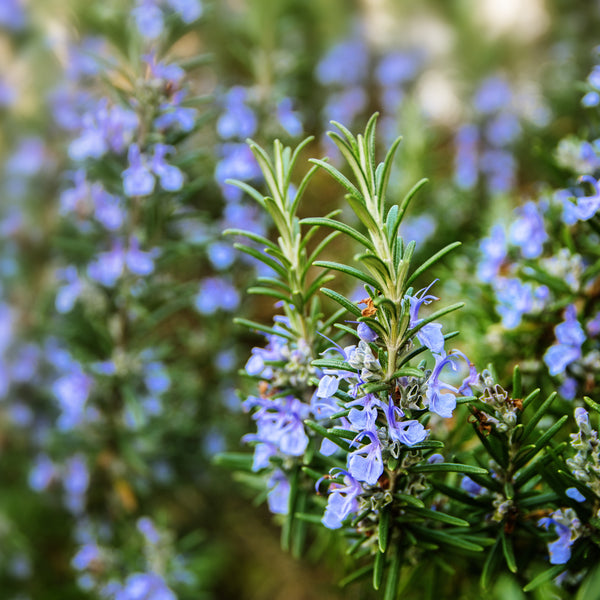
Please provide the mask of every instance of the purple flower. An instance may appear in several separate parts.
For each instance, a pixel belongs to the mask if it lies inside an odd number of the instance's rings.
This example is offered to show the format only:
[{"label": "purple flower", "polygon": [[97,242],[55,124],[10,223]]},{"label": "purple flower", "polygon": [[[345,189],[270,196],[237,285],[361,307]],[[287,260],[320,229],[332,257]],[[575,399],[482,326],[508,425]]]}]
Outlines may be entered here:
[{"label": "purple flower", "polygon": [[29,487],[34,491],[41,492],[47,489],[56,475],[56,467],[50,458],[45,454],[39,454],[36,458],[32,467],[29,473],[28,480]]},{"label": "purple flower", "polygon": [[586,499],[584,495],[576,488],[575,487],[571,487],[565,490],[565,492],[566,496],[575,501],[581,503],[585,501]]},{"label": "purple flower", "polygon": [[185,90],[179,90],[172,95],[169,101],[160,105],[160,113],[154,122],[154,126],[160,130],[164,130],[170,127],[178,126],[181,131],[188,132],[192,131],[195,126],[198,111],[193,108],[180,106],[186,94]]},{"label": "purple flower", "polygon": [[403,418],[404,414],[400,408],[394,405],[392,398],[390,397],[388,406],[385,412],[388,425],[388,433],[391,439],[395,441],[406,445],[410,447],[425,440],[428,436],[428,432],[418,420],[397,421],[396,417]]},{"label": "purple flower", "polygon": [[165,191],[177,191],[181,189],[183,185],[183,173],[176,167],[168,164],[165,160],[165,156],[170,152],[174,151],[174,147],[161,144],[154,145],[154,152],[151,164],[152,171],[159,177],[161,186]]},{"label": "purple flower", "polygon": [[[366,431],[376,432],[376,422],[378,415],[378,408],[383,405],[376,395],[372,394],[366,394],[366,395],[346,404],[347,407],[352,406],[348,415],[348,419],[355,431],[361,432]],[[361,409],[360,411],[357,406]]]},{"label": "purple flower", "polygon": [[[562,219],[565,224],[571,225],[578,221],[586,221],[590,219],[597,213],[600,208],[600,185],[598,181],[591,176],[585,175],[580,178],[579,182],[588,182],[592,187],[594,193],[590,196],[583,196],[575,197],[567,193],[562,194],[560,198],[563,204],[563,212]],[[575,200],[574,204],[571,200]]]},{"label": "purple flower", "polygon": [[304,419],[308,417],[309,406],[291,396],[273,399],[250,397],[244,404],[246,410],[258,406],[258,410],[253,413],[252,418],[257,422],[257,433],[245,436],[243,441],[257,441],[274,446],[284,455],[295,456],[301,456],[307,448],[308,440],[304,427]]},{"label": "purple flower", "polygon": [[151,572],[152,573],[135,573],[127,577],[124,587],[117,593],[114,600],[177,600],[175,595],[161,576]]},{"label": "purple flower", "polygon": [[375,76],[378,83],[383,87],[396,86],[400,86],[415,77],[420,65],[420,59],[415,53],[401,52],[392,52],[384,56],[379,63],[375,71]]},{"label": "purple flower", "polygon": [[426,398],[429,404],[429,410],[445,418],[450,418],[456,405],[456,395],[460,391],[453,386],[439,380],[440,375],[445,366],[448,365],[454,370],[456,370],[456,361],[459,356],[470,364],[467,358],[460,352],[455,350],[445,358],[440,355],[436,355],[436,363],[432,372],[427,381],[427,385]]},{"label": "purple flower", "polygon": [[160,535],[157,530],[153,522],[150,518],[146,517],[142,517],[138,519],[136,524],[137,528],[143,535],[149,544],[156,545],[160,540]]},{"label": "purple flower", "polygon": [[92,378],[84,373],[78,363],[73,362],[65,374],[55,381],[52,386],[52,391],[58,402],[61,409],[61,414],[58,421],[58,427],[62,430],[68,430],[78,425],[84,418],[84,409],[92,387],[93,382]]},{"label": "purple flower", "polygon": [[366,108],[368,99],[365,90],[361,87],[355,86],[338,93],[332,94],[324,110],[327,120],[333,120],[344,123],[352,123],[360,113]]},{"label": "purple flower", "polygon": [[302,123],[298,112],[293,111],[293,104],[291,98],[285,98],[277,105],[277,119],[284,130],[291,136],[296,137],[302,135],[303,129]]},{"label": "purple flower", "polygon": [[[246,181],[260,178],[262,173],[250,149],[246,144],[236,143],[229,143],[221,145],[221,153],[222,157],[216,167],[215,174],[215,178],[220,185],[224,185],[228,179],[236,179]],[[239,194],[241,197],[241,189]]]},{"label": "purple flower", "polygon": [[253,111],[245,104],[247,97],[247,90],[239,85],[231,88],[224,98],[223,103],[225,109],[217,121],[217,131],[220,137],[224,139],[236,138],[235,137],[244,139],[253,135],[256,131],[257,121]]},{"label": "purple flower", "polygon": [[267,498],[270,511],[274,514],[288,514],[289,506],[290,483],[285,475],[280,469],[276,469],[272,474],[267,484],[270,489]]},{"label": "purple flower", "polygon": [[75,266],[71,265],[63,269],[59,269],[56,273],[58,279],[66,282],[59,287],[56,295],[55,304],[56,309],[59,313],[64,314],[71,311],[81,294],[83,287]]},{"label": "purple flower", "polygon": [[454,180],[458,187],[462,189],[473,189],[477,182],[478,176],[478,151],[479,133],[477,127],[472,124],[467,124],[460,127],[457,133],[454,141],[456,150]]},{"label": "purple flower", "polygon": [[502,318],[502,323],[505,328],[510,329],[517,327],[520,323],[523,315],[530,313],[534,310],[535,304],[535,300],[533,290],[531,284],[527,283],[523,284],[519,279],[515,278],[510,279],[504,278],[498,278],[495,282],[495,290],[497,302],[496,307],[497,312]]},{"label": "purple flower", "polygon": [[166,4],[171,7],[174,12],[178,14],[181,19],[184,23],[189,24],[195,21],[201,17],[203,12],[203,7],[200,0],[166,0]]},{"label": "purple flower", "polygon": [[85,501],[85,495],[88,488],[90,477],[85,458],[80,454],[76,454],[67,461],[63,475],[63,483],[64,489],[67,495],[66,500],[66,506],[73,514],[78,514],[83,512]]},{"label": "purple flower", "polygon": [[119,242],[115,242],[111,250],[101,253],[97,256],[96,260],[89,264],[87,271],[90,278],[95,281],[106,287],[113,287],[121,276],[123,272],[125,261],[123,245]]},{"label": "purple flower", "polygon": [[316,70],[316,76],[319,82],[324,85],[334,85],[349,86],[358,84],[362,82],[366,76],[368,71],[368,59],[367,50],[364,44],[358,40],[349,40],[338,44],[330,49],[323,59],[319,63]]},{"label": "purple flower", "polygon": [[122,174],[124,190],[126,195],[130,197],[149,195],[154,190],[155,180],[146,162],[145,158],[141,153],[138,145],[134,143],[129,146],[128,156],[129,166]]},{"label": "purple flower", "polygon": [[204,315],[210,315],[214,314],[220,309],[230,312],[237,308],[240,300],[238,292],[230,282],[222,278],[211,277],[203,280],[198,293],[195,298],[194,305],[199,312]]},{"label": "purple flower", "polygon": [[[422,345],[430,349],[432,353],[444,355],[444,337],[442,333],[442,324],[431,322],[420,328],[416,335],[417,338]],[[437,280],[413,296],[407,296],[410,303],[410,322],[409,327],[413,328],[420,324],[423,320],[418,318],[419,309],[423,304],[427,305],[434,301],[440,299],[432,295],[427,295],[428,291]]]},{"label": "purple flower", "polygon": [[149,252],[141,251],[139,248],[139,243],[136,237],[132,235],[129,248],[125,254],[125,262],[130,272],[137,275],[144,276],[151,274],[154,270],[154,257],[159,253],[157,249]]},{"label": "purple flower", "polygon": [[[342,475],[344,479],[344,484],[333,482],[329,488],[329,493],[328,502],[322,522],[328,529],[337,529],[341,527],[344,520],[351,514],[357,512],[358,508],[358,503],[357,499],[363,490],[361,484],[347,471],[338,468],[331,470],[331,474]],[[318,489],[322,479],[317,482],[316,487]]]},{"label": "purple flower", "polygon": [[548,549],[550,556],[549,563],[558,565],[567,563],[571,556],[571,546],[579,536],[577,532],[580,526],[580,523],[572,509],[567,509],[563,511],[559,510],[555,511],[548,517],[543,518],[538,521],[538,525],[548,529],[552,524],[559,537],[554,542],[548,543]]},{"label": "purple flower", "polygon": [[515,178],[516,166],[516,162],[513,155],[505,150],[491,149],[486,151],[481,155],[480,166],[481,170],[486,174],[486,181],[489,191],[493,193],[503,193],[507,192],[513,187]]},{"label": "purple flower", "polygon": [[590,91],[583,96],[581,103],[584,107],[595,107],[600,105],[600,94],[596,91]]},{"label": "purple flower", "polygon": [[164,25],[163,14],[157,4],[156,0],[138,0],[136,5],[132,11],[132,14],[135,20],[137,28],[141,35],[149,39],[155,39],[161,35]]},{"label": "purple flower", "polygon": [[148,66],[150,73],[154,80],[164,85],[168,84],[173,87],[179,86],[185,75],[185,71],[179,66],[175,64],[167,64],[163,62],[157,61],[156,52],[152,51],[142,57],[147,66]]},{"label": "purple flower", "polygon": [[366,437],[370,440],[368,444],[352,452],[348,456],[348,471],[356,480],[365,482],[370,485],[376,484],[384,469],[381,451],[381,444],[376,434],[373,431],[367,430],[359,433],[352,442],[351,446],[357,444],[360,439]]},{"label": "purple flower", "polygon": [[0,26],[4,27],[10,30],[17,31],[23,29],[26,23],[26,16],[24,2],[21,0],[3,0],[0,3]]},{"label": "purple flower", "polygon": [[480,250],[482,257],[478,265],[477,274],[479,279],[483,282],[489,283],[497,276],[501,266],[507,255],[506,237],[502,225],[498,224],[492,228],[490,237],[483,239],[480,243]]},{"label": "purple flower", "polygon": [[71,564],[76,570],[81,571],[89,569],[94,563],[100,561],[101,557],[100,551],[96,543],[90,542],[83,545],[78,551],[72,559]]},{"label": "purple flower", "polygon": [[366,342],[373,342],[377,340],[378,334],[374,331],[364,322],[360,322],[357,327],[357,333],[360,339]]},{"label": "purple flower", "polygon": [[524,258],[537,258],[542,254],[544,242],[549,238],[544,228],[544,222],[539,205],[533,202],[528,202],[516,211],[519,216],[512,225],[510,231],[510,238],[511,242],[520,247]]},{"label": "purple flower", "polygon": [[467,494],[473,497],[478,497],[487,492],[486,488],[478,484],[469,477],[467,476],[463,476],[460,486]]},{"label": "purple flower", "polygon": [[486,129],[486,139],[493,145],[499,147],[505,146],[511,143],[519,136],[521,129],[517,116],[508,112],[502,112],[491,120]]},{"label": "purple flower", "polygon": [[473,102],[475,109],[481,113],[488,114],[496,112],[507,107],[510,103],[512,99],[512,93],[508,84],[505,79],[499,76],[493,76],[486,79],[480,86],[475,95]]},{"label": "purple flower", "polygon": [[557,339],[557,343],[551,346],[544,355],[544,361],[548,367],[551,375],[556,375],[564,372],[568,365],[580,358],[582,354],[581,348],[586,339],[585,333],[576,316],[576,309],[574,305],[569,305],[565,311],[565,320],[555,327],[555,334]]}]

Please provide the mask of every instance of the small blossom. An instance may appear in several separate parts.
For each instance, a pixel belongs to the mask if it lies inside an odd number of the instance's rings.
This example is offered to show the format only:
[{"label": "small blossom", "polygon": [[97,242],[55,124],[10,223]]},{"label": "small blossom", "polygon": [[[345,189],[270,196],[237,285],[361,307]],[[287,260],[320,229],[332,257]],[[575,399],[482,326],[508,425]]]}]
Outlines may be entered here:
[{"label": "small blossom", "polygon": [[[329,529],[337,529],[341,527],[344,520],[351,514],[357,512],[358,508],[358,504],[357,497],[363,492],[362,487],[358,481],[352,476],[350,472],[340,469],[335,469],[331,472],[339,476],[342,475],[344,479],[343,485],[336,482],[332,483],[329,488],[329,493],[328,502],[325,513],[322,519],[322,523]],[[319,480],[316,485],[317,490],[322,480]]]}]

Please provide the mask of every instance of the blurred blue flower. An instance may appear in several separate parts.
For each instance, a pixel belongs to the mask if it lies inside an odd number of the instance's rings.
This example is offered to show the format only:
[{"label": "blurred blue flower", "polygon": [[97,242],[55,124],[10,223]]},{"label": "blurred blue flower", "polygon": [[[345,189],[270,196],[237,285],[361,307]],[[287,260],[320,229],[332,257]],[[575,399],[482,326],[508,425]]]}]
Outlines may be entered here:
[{"label": "blurred blue flower", "polygon": [[214,242],[209,245],[207,250],[209,259],[214,268],[218,270],[224,270],[229,268],[233,263],[235,259],[235,249],[230,244],[223,242]]},{"label": "blurred blue flower", "polygon": [[122,589],[117,592],[113,600],[177,600],[176,596],[166,583],[162,577],[155,573],[134,573],[127,578]]},{"label": "blurred blue flower", "polygon": [[219,118],[217,122],[217,132],[222,139],[239,138],[244,139],[250,137],[255,133],[257,125],[257,120],[255,115],[251,108],[246,105],[247,96],[248,96],[246,89],[241,86],[234,86],[225,95],[222,101],[224,107],[224,111]]},{"label": "blurred blue flower", "polygon": [[383,87],[400,86],[415,77],[422,62],[419,56],[415,53],[397,51],[386,54],[379,62],[375,71],[375,77],[378,83]]},{"label": "blurred blue flower", "polygon": [[544,228],[543,207],[539,204],[531,201],[518,208],[514,212],[519,216],[514,221],[509,231],[510,241],[514,244],[520,247],[523,257],[530,259],[539,257],[543,251],[543,244],[549,238]]},{"label": "blurred blue flower", "polygon": [[505,108],[509,105],[512,99],[512,92],[507,82],[503,77],[497,76],[493,76],[484,80],[476,92],[473,101],[474,106],[476,110],[483,114],[487,114],[495,112]]},{"label": "blurred blue flower", "polygon": [[332,47],[319,63],[316,69],[316,76],[318,81],[324,85],[332,85],[349,86],[359,84],[366,78],[368,70],[368,56],[366,47],[360,40],[348,40],[340,43]]},{"label": "blurred blue flower", "polygon": [[565,320],[555,327],[556,343],[548,348],[543,358],[548,368],[551,375],[556,375],[564,372],[568,365],[582,357],[582,352],[581,348],[586,339],[585,334],[581,325],[577,319],[576,309],[574,305],[569,305],[565,310]]},{"label": "blurred blue flower", "polygon": [[275,469],[271,475],[267,483],[267,487],[269,488],[267,499],[270,511],[274,514],[287,514],[289,509],[289,502],[290,484],[284,473],[279,469]]},{"label": "blurred blue flower", "polygon": [[15,31],[21,30],[25,27],[27,20],[27,16],[25,10],[25,4],[23,0],[3,0],[0,3],[0,27]]},{"label": "blurred blue flower", "polygon": [[280,101],[277,107],[277,119],[282,127],[290,136],[295,137],[302,135],[303,129],[303,125],[298,112],[293,110],[293,103],[291,99],[286,97]]},{"label": "blurred blue flower", "polygon": [[137,28],[141,35],[149,39],[155,39],[162,33],[164,25],[163,13],[157,5],[157,0],[137,0],[136,5],[132,10],[132,14],[135,20]]},{"label": "blurred blue flower", "polygon": [[130,145],[128,152],[128,157],[129,167],[122,172],[124,192],[127,196],[132,197],[149,195],[154,190],[155,180],[147,163],[145,156],[141,153],[138,145],[135,143]]},{"label": "blurred blue flower", "polygon": [[477,273],[478,278],[483,282],[490,283],[495,279],[507,255],[507,244],[504,229],[502,225],[496,224],[492,229],[489,237],[483,239],[480,243],[480,247],[481,259],[478,264]]},{"label": "blurred blue flower", "polygon": [[521,132],[521,127],[517,116],[508,112],[501,112],[490,121],[486,127],[486,138],[490,144],[500,147],[508,145],[517,139]]},{"label": "blurred blue flower", "polygon": [[136,524],[137,528],[144,536],[148,543],[155,545],[160,541],[160,535],[155,526],[152,520],[148,517],[142,517],[138,519]]},{"label": "blurred blue flower", "polygon": [[183,174],[180,169],[167,163],[165,159],[166,155],[171,153],[175,150],[172,146],[168,146],[163,144],[155,144],[154,148],[154,152],[151,163],[152,170],[159,178],[161,187],[166,191],[177,191],[182,188],[184,179]]},{"label": "blurred blue flower", "polygon": [[40,492],[44,491],[49,487],[57,472],[57,470],[54,464],[47,454],[41,453],[36,456],[32,467],[29,472],[28,481],[29,486],[33,491]]},{"label": "blurred blue flower", "polygon": [[203,280],[200,286],[200,289],[194,300],[194,304],[197,310],[202,314],[207,315],[211,315],[215,313],[220,309],[227,311],[233,311],[238,307],[240,299],[239,294],[233,285],[228,281],[222,278],[211,277]]},{"label": "blurred blue flower", "polygon": [[455,137],[454,143],[456,151],[455,158],[455,165],[454,180],[457,186],[462,189],[472,189],[476,185],[478,178],[478,151],[479,133],[477,127],[472,124],[465,124],[460,127]]},{"label": "blurred blue flower", "polygon": [[63,482],[63,486],[66,493],[65,503],[67,507],[72,513],[77,514],[82,513],[85,506],[85,496],[89,485],[90,477],[85,457],[81,454],[77,454],[66,461],[62,478]]}]

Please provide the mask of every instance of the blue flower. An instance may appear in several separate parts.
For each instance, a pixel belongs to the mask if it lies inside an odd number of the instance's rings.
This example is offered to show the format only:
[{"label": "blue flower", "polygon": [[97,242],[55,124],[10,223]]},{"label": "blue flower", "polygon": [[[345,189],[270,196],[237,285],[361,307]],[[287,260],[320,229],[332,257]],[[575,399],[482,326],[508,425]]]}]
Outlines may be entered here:
[{"label": "blue flower", "polygon": [[505,328],[510,329],[517,327],[520,323],[523,315],[532,312],[534,308],[534,298],[532,286],[528,283],[524,284],[517,278],[508,279],[506,278],[498,278],[494,286],[497,300],[496,309],[498,313],[502,318],[502,323]]},{"label": "blue flower", "polygon": [[385,412],[388,425],[388,434],[392,440],[406,445],[410,447],[425,440],[428,436],[428,432],[421,423],[416,420],[400,421],[396,421],[396,416],[401,418],[405,415],[400,408],[394,405],[392,398],[390,397],[388,406]]},{"label": "blue flower", "polygon": [[274,514],[288,514],[289,508],[290,483],[285,475],[280,469],[274,470],[269,479],[267,484],[270,489],[267,498],[269,509]]},{"label": "blue flower", "polygon": [[141,196],[145,196],[151,194],[154,189],[155,184],[155,180],[152,174],[144,156],[141,153],[138,145],[134,143],[129,146],[128,156],[129,166],[122,174],[124,190],[125,194],[130,197]]},{"label": "blue flower", "polygon": [[86,461],[84,456],[80,454],[76,454],[66,462],[65,469],[63,476],[63,485],[67,495],[66,500],[66,506],[72,513],[77,514],[82,513],[85,505],[85,496],[89,485],[90,477]]},{"label": "blue flower", "polygon": [[521,129],[518,118],[514,114],[507,112],[501,112],[486,126],[486,139],[493,145],[499,147],[509,144],[517,138],[521,131]]},{"label": "blue flower", "polygon": [[474,188],[477,182],[478,176],[478,149],[479,133],[477,127],[472,124],[467,124],[460,127],[455,137],[454,143],[456,151],[454,181],[459,188],[467,190]]},{"label": "blue flower", "polygon": [[298,115],[298,112],[292,111],[293,104],[291,99],[287,97],[280,101],[277,107],[277,119],[284,130],[291,136],[296,137],[302,135],[303,129],[302,122]]},{"label": "blue flower", "polygon": [[192,23],[201,17],[203,12],[203,6],[200,0],[166,0],[167,5],[178,15],[184,23],[188,24]]},{"label": "blue flower", "polygon": [[367,75],[368,71],[368,56],[366,47],[360,40],[348,40],[333,46],[317,66],[316,73],[317,80],[324,85],[336,85],[349,86],[361,83]]},{"label": "blue flower", "polygon": [[[444,337],[442,333],[442,324],[431,322],[422,327],[417,333],[416,337],[422,345],[430,349],[433,354],[445,354],[444,349]],[[436,280],[427,287],[421,290],[414,296],[407,296],[410,303],[410,328],[415,327],[424,320],[419,318],[418,315],[420,308],[423,304],[427,305],[434,301],[439,300],[439,298],[432,295],[427,295],[428,290],[432,287],[437,280]]]},{"label": "blue flower", "polygon": [[157,5],[155,0],[138,0],[136,6],[132,9],[132,14],[135,20],[137,28],[141,35],[149,39],[154,39],[159,37],[163,30],[164,26],[163,14],[161,10]]},{"label": "blue flower", "polygon": [[498,274],[499,270],[507,255],[507,250],[506,237],[502,225],[496,224],[492,229],[489,237],[483,239],[480,243],[480,252],[482,256],[477,269],[477,275],[480,280],[487,283],[492,282]]},{"label": "blue flower", "polygon": [[574,305],[569,305],[565,310],[565,320],[555,327],[555,331],[557,343],[548,348],[544,356],[544,361],[548,367],[551,375],[556,375],[564,372],[568,365],[577,360],[581,357],[582,353],[581,347],[586,339],[585,333],[576,316],[576,309]]},{"label": "blue flower", "polygon": [[360,439],[366,437],[370,440],[368,444],[350,453],[348,457],[348,471],[356,480],[365,482],[370,485],[376,484],[384,469],[381,451],[381,443],[376,433],[370,430],[366,430],[359,433],[352,442],[351,446],[356,445]]},{"label": "blue flower", "polygon": [[469,477],[467,476],[463,476],[460,486],[467,494],[473,497],[477,497],[482,495],[487,492],[486,488],[478,484]]},{"label": "blue flower", "polygon": [[505,108],[509,105],[512,99],[512,93],[508,84],[505,79],[499,76],[493,76],[488,78],[482,83],[477,91],[473,100],[474,107],[481,113],[486,114],[490,114]]},{"label": "blue flower", "polygon": [[555,531],[559,537],[554,542],[548,543],[548,549],[550,556],[549,563],[558,565],[567,563],[571,556],[571,547],[580,535],[579,530],[581,526],[580,522],[572,509],[567,509],[563,511],[559,510],[555,511],[548,517],[543,518],[538,521],[538,525],[547,528],[554,525]]},{"label": "blue flower", "polygon": [[[347,471],[337,468],[331,470],[331,475],[343,476],[344,484],[333,482],[329,488],[329,493],[328,502],[322,522],[328,529],[337,529],[341,527],[343,522],[349,515],[357,512],[358,508],[358,503],[357,499],[363,490],[361,484]],[[320,479],[316,485],[317,491],[323,479]]]},{"label": "blue flower", "polygon": [[544,242],[549,238],[544,228],[544,222],[539,205],[533,202],[528,202],[523,206],[515,210],[519,216],[513,223],[510,230],[510,236],[511,242],[520,247],[524,258],[537,258],[542,254]]},{"label": "blue flower", "polygon": [[210,277],[203,280],[200,286],[200,289],[194,300],[194,305],[201,314],[208,315],[214,314],[220,309],[230,312],[234,310],[238,307],[240,299],[239,294],[233,285],[228,281],[222,278]]},{"label": "blue flower", "polygon": [[470,364],[462,352],[454,351],[446,357],[439,355],[436,356],[436,363],[432,372],[427,381],[426,399],[429,405],[429,410],[445,418],[450,418],[456,405],[456,395],[460,391],[455,387],[439,380],[440,375],[445,366],[448,365],[454,370],[456,370],[456,361],[458,357],[465,359]]},{"label": "blue flower", "polygon": [[151,572],[149,573],[135,573],[127,577],[124,587],[115,595],[115,600],[177,600],[175,594],[167,585],[163,578],[155,573]]},{"label": "blue flower", "polygon": [[160,541],[160,535],[151,519],[147,517],[142,517],[138,519],[136,524],[137,528],[144,536],[148,543],[155,545]]},{"label": "blue flower", "polygon": [[585,501],[586,499],[584,495],[576,488],[575,487],[571,487],[565,490],[565,492],[566,496],[575,501],[581,503]]},{"label": "blue flower", "polygon": [[[600,208],[600,185],[598,181],[591,176],[585,175],[578,180],[581,182],[587,182],[592,186],[593,194],[589,196],[583,196],[575,197],[567,193],[560,197],[563,203],[563,223],[571,225],[578,221],[586,221],[590,219],[597,213]],[[571,200],[575,200],[574,204]]]},{"label": "blue flower", "polygon": [[257,120],[253,111],[246,105],[247,93],[246,89],[241,86],[234,86],[224,97],[223,104],[225,109],[217,121],[217,132],[222,139],[239,138],[244,139],[251,136],[256,132]]}]

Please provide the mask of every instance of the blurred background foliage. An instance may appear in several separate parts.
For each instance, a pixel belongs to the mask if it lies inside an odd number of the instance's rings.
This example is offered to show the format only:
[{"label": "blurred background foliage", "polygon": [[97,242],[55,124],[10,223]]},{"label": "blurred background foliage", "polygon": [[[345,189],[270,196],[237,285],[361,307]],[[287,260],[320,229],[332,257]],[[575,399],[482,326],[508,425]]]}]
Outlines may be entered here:
[{"label": "blurred background foliage", "polygon": [[[446,330],[461,329],[459,345],[479,368],[492,361],[500,374],[508,374],[516,361],[524,361],[527,385],[544,384],[540,357],[552,341],[552,320],[534,331],[509,331],[501,325],[492,290],[476,281],[479,242],[497,221],[508,222],[511,210],[576,176],[557,158],[556,147],[567,136],[595,137],[598,116],[580,105],[586,78],[597,56],[600,3],[593,1],[429,0],[416,3],[397,0],[203,0],[201,17],[190,22],[167,12],[161,37],[145,40],[132,11],[159,8],[160,2],[5,0],[0,7],[0,154],[3,160],[0,255],[0,596],[9,600],[113,597],[106,584],[142,572],[159,572],[180,598],[293,599],[371,598],[368,584],[339,591],[335,585],[344,568],[328,549],[335,541],[315,538],[301,562],[280,551],[277,530],[265,506],[254,507],[254,494],[211,459],[221,449],[237,449],[250,424],[234,391],[251,346],[263,343],[232,324],[232,312],[270,324],[271,303],[242,294],[254,277],[256,265],[234,253],[220,231],[237,223],[264,232],[269,226],[248,199],[234,195],[224,181],[231,176],[255,182],[260,179],[241,148],[247,136],[267,145],[276,137],[290,144],[312,134],[305,156],[336,156],[324,135],[332,118],[361,131],[372,111],[380,111],[380,137],[387,145],[397,134],[404,135],[391,186],[398,199],[422,176],[431,180],[414,205],[402,235],[417,240],[419,256],[428,257],[448,243],[459,239],[465,246],[437,269],[444,301],[468,303]],[[149,248],[160,248],[153,274],[141,283],[133,278],[119,288],[84,286],[73,309],[60,308],[57,298],[73,280],[63,270],[72,265],[81,271],[109,246],[104,231],[85,226],[86,214],[65,209],[64,197],[81,162],[72,147],[85,125],[69,125],[67,111],[77,93],[131,105],[146,126],[135,130],[129,143],[142,141],[152,120],[143,121],[146,98],[144,54],[150,50],[185,69],[186,106],[196,109],[193,129],[164,134],[164,141],[176,147],[174,163],[185,175],[186,185],[174,196],[160,190],[142,205],[128,204],[132,232]],[[323,215],[339,206],[341,193],[327,177],[318,173],[305,198],[301,215]],[[123,149],[84,160],[87,173],[116,193],[126,161]],[[82,418],[55,385],[68,371],[93,416]],[[505,599],[526,597],[511,579],[499,579],[493,597]],[[446,597],[478,598],[477,578],[467,578]],[[117,378],[97,366],[120,353],[126,365]],[[353,255],[347,241],[336,241],[329,251],[337,257]],[[87,544],[102,548],[89,560],[80,555]],[[171,598],[159,585],[153,595],[117,598]],[[414,582],[414,598],[419,596],[427,582]],[[144,517],[152,519],[153,532],[144,533]]]}]

